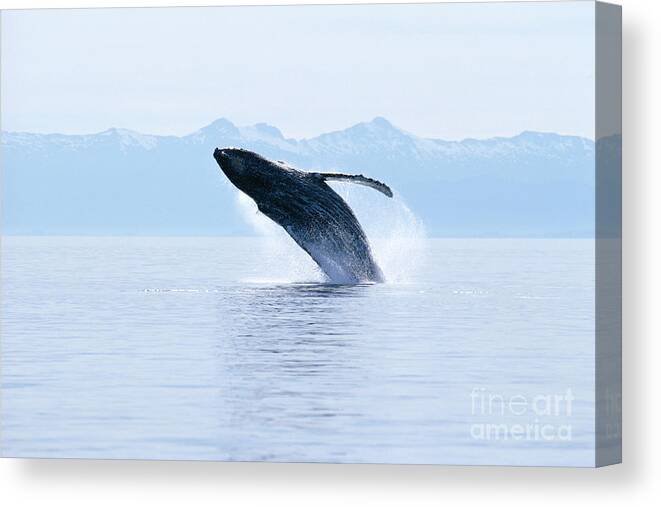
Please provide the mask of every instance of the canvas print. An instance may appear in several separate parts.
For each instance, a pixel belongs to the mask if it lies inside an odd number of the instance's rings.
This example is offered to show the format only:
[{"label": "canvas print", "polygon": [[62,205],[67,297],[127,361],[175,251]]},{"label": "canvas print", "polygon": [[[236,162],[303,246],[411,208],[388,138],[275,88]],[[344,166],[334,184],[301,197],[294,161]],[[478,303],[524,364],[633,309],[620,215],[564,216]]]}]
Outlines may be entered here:
[{"label": "canvas print", "polygon": [[10,10],[1,12],[2,121],[1,377],[0,446],[2,457],[568,466],[593,467],[621,461],[621,16],[619,7],[588,1],[542,2],[113,9]]}]

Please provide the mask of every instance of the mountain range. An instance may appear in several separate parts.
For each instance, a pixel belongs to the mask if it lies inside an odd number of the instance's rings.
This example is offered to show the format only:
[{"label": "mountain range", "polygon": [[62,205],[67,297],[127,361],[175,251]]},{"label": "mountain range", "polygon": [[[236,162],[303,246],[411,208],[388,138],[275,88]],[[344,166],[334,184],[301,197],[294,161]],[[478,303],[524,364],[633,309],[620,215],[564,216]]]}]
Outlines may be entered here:
[{"label": "mountain range", "polygon": [[398,128],[382,117],[308,139],[286,139],[276,127],[263,123],[241,127],[223,118],[182,137],[150,135],[114,128],[96,134],[78,135],[2,132],[2,234],[251,235],[254,231],[245,223],[235,205],[235,190],[225,179],[212,156],[215,147],[243,147],[304,170],[361,173],[387,183],[422,221],[430,236],[465,237],[573,237],[594,235],[595,211],[595,143],[591,139],[550,133],[524,132],[516,136],[456,141],[423,138]]}]

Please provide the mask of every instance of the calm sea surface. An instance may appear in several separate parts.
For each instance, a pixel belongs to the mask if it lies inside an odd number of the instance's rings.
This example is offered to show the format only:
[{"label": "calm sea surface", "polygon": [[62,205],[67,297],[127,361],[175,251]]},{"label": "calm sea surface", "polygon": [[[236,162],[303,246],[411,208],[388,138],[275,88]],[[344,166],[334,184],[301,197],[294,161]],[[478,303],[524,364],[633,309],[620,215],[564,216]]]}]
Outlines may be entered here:
[{"label": "calm sea surface", "polygon": [[426,240],[413,268],[403,256],[383,260],[391,283],[360,286],[323,285],[309,258],[272,246],[266,238],[4,237],[2,247],[2,373],[1,440],[3,456],[418,463],[592,465],[594,429],[594,246],[591,240]]}]

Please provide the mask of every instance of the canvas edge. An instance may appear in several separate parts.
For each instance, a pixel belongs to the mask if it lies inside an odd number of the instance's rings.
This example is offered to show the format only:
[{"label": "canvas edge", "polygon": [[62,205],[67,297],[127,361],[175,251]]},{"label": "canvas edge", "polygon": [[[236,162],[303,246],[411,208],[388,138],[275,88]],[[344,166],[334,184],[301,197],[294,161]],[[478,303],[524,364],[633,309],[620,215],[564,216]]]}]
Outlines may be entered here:
[{"label": "canvas edge", "polygon": [[595,369],[595,467],[601,467],[622,462],[622,8],[618,5],[595,2],[595,136],[596,146],[595,169]]}]

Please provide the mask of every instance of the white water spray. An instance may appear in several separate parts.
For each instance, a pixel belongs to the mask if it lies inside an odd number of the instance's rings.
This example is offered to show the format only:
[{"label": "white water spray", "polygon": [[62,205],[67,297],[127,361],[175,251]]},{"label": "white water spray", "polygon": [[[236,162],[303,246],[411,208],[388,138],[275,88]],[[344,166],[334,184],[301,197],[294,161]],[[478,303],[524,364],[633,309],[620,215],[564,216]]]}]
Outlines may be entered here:
[{"label": "white water spray", "polygon": [[426,251],[426,236],[423,224],[414,214],[396,191],[393,198],[388,198],[372,189],[349,183],[329,182],[330,186],[346,201],[355,213],[367,236],[376,262],[381,268],[388,283],[408,283],[414,280],[422,265]]},{"label": "white water spray", "polygon": [[320,283],[325,281],[325,276],[311,258],[294,241],[282,228],[260,212],[252,199],[241,191],[236,191],[236,203],[243,218],[263,240],[260,244],[262,251],[261,257],[263,261],[256,269],[255,278],[248,281],[267,283],[302,283],[307,282]]},{"label": "white water spray", "polygon": [[[388,198],[372,189],[348,183],[332,182],[331,186],[351,207],[366,233],[376,261],[383,271],[387,283],[407,283],[413,280],[424,259],[426,238],[423,224],[412,212],[397,193],[393,198]],[[259,267],[254,281],[283,282],[313,282],[317,283],[325,281],[325,276],[314,262],[281,227],[259,212],[254,201],[244,193],[236,191],[236,203],[245,220],[263,240],[261,247],[263,263]]]}]

